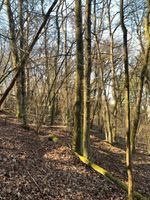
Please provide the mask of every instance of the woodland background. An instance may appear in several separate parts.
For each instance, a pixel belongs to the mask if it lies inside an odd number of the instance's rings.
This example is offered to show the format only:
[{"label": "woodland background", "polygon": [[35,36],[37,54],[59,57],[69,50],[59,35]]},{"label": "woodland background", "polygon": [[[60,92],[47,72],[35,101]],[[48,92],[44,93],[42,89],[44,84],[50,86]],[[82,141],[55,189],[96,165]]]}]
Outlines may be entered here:
[{"label": "woodland background", "polygon": [[[137,1],[127,0],[114,1],[108,0],[88,0],[84,1],[58,0],[53,1],[43,0],[0,0],[0,102],[1,110],[16,118],[25,128],[33,127],[39,135],[44,127],[64,126],[68,132],[74,151],[88,158],[90,157],[90,130],[91,130],[111,145],[119,145],[124,149],[126,145],[127,165],[129,164],[128,179],[132,178],[132,156],[141,145],[145,154],[150,153],[150,138],[149,134],[150,124],[150,66],[149,61],[150,39],[149,19],[150,11],[150,1],[138,0]],[[127,198],[132,199],[132,189],[130,191]],[[132,179],[131,184],[129,187],[132,188]]]}]

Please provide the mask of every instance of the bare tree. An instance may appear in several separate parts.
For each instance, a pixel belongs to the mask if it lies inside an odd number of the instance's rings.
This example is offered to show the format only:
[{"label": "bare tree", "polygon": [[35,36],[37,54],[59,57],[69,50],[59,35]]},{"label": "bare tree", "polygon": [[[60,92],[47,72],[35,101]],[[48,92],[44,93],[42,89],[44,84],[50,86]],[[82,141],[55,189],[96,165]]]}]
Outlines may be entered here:
[{"label": "bare tree", "polygon": [[90,88],[90,84],[91,66],[91,0],[86,0],[85,15],[85,36],[84,40],[85,50],[85,54],[84,71],[84,75],[83,94],[84,109],[83,112],[84,113],[83,120],[83,155],[88,158],[90,146],[89,144],[90,140],[90,92],[91,94]]},{"label": "bare tree", "polygon": [[126,141],[126,162],[128,177],[128,199],[131,200],[133,199],[133,180],[132,163],[131,144],[130,139],[131,135],[130,128],[130,102],[129,95],[130,91],[129,80],[128,60],[128,48],[127,35],[127,31],[124,20],[124,0],[120,0],[120,16],[121,26],[123,34],[123,60],[125,75],[125,97],[124,95],[125,103],[125,123]]},{"label": "bare tree", "polygon": [[74,115],[74,128],[73,143],[73,147],[74,151],[82,155],[82,115],[83,107],[82,109],[83,93],[82,95],[83,89],[83,45],[82,26],[82,7],[81,0],[75,0],[75,25],[76,43],[76,73],[75,92],[75,96]]},{"label": "bare tree", "polygon": [[[18,66],[15,67],[18,69],[15,75],[10,84],[5,91],[1,99],[0,100],[0,106],[1,106],[9,93],[15,84],[16,81],[19,75],[21,70],[21,66],[25,65],[25,63],[26,63],[33,48],[39,38],[40,35],[48,20],[50,15],[58,1],[59,0],[55,0],[50,7],[45,15],[45,18],[35,35],[32,40],[23,58],[22,59],[21,64],[20,62]],[[7,0],[7,4],[8,3],[10,2]]]}]

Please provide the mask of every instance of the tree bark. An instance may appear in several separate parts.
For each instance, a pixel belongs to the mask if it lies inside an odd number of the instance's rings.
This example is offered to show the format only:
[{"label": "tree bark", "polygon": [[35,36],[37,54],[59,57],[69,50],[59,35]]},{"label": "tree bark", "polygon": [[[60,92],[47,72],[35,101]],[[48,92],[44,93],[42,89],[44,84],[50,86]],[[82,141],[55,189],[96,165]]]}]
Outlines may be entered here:
[{"label": "tree bark", "polygon": [[[19,56],[17,44],[17,40],[15,27],[15,23],[12,10],[11,7],[10,1],[8,0],[6,0],[6,4],[7,12],[9,27],[9,32],[11,40],[10,39],[11,55],[12,65],[16,72],[17,68],[19,61]],[[20,72],[16,80],[16,103],[17,101],[16,106],[16,117],[19,118],[21,117],[21,86],[20,82],[21,82],[20,76],[21,72]],[[20,16],[19,21],[21,18]],[[19,10],[20,12],[20,9]]]},{"label": "tree bark", "polygon": [[83,46],[82,27],[82,9],[81,0],[75,0],[75,25],[76,47],[76,71],[75,90],[75,96],[74,115],[74,126],[73,145],[73,150],[81,155],[82,155],[82,113],[83,107],[82,109],[83,93],[82,95],[83,89]]},{"label": "tree bark", "polygon": [[[22,119],[23,125],[24,126],[28,125],[27,124],[27,115],[26,110],[27,106],[26,97],[26,84],[25,69],[25,65],[23,65],[21,66],[20,77],[20,106],[19,104],[20,108],[20,118]],[[20,32],[20,64],[22,61],[23,56],[25,49],[25,43],[24,39],[25,37],[24,32],[23,28],[24,30],[23,13],[23,0],[19,0],[19,16]]]},{"label": "tree bark", "polygon": [[[60,46],[60,34],[59,19],[59,15],[58,11],[59,11],[60,6],[59,4],[56,12],[56,27],[57,37],[56,56],[54,60],[54,76],[55,78],[57,73],[58,67],[58,58]],[[53,89],[53,94],[54,97],[51,103],[51,125],[53,125],[54,124],[55,116],[57,112],[57,96],[54,95],[55,94],[57,81],[55,81]]]},{"label": "tree bark", "polygon": [[124,21],[124,0],[120,0],[120,14],[121,26],[123,34],[123,61],[125,73],[125,97],[124,95],[125,103],[125,123],[126,141],[126,162],[128,178],[128,200],[133,200],[133,180],[132,163],[131,144],[130,141],[131,134],[130,129],[130,105],[129,94],[130,90],[129,79],[128,62],[128,51],[127,34],[127,30]]},{"label": "tree bark", "polygon": [[112,23],[110,7],[111,5],[111,0],[108,3],[107,1],[108,15],[109,29],[110,45],[110,59],[112,75],[112,95],[113,99],[112,112],[111,122],[112,126],[112,142],[114,143],[116,140],[117,124],[117,101],[116,84],[116,77],[115,72],[114,55],[114,41],[113,34],[114,34],[112,30]]},{"label": "tree bark", "polygon": [[84,73],[84,82],[83,86],[84,92],[84,108],[83,125],[83,156],[88,157],[90,145],[89,146],[90,140],[90,84],[91,66],[91,0],[86,0],[85,15],[85,37],[84,41],[85,49],[85,54]]},{"label": "tree bark", "polygon": [[150,7],[150,2],[147,0],[147,10],[144,21],[144,26],[146,42],[146,46],[144,54],[144,62],[140,76],[138,88],[138,92],[137,97],[136,104],[134,112],[134,116],[132,128],[131,133],[131,149],[132,153],[135,153],[135,141],[138,129],[139,122],[140,118],[140,112],[142,96],[144,83],[145,77],[146,77],[147,69],[149,62],[150,44],[150,36],[149,25]]}]

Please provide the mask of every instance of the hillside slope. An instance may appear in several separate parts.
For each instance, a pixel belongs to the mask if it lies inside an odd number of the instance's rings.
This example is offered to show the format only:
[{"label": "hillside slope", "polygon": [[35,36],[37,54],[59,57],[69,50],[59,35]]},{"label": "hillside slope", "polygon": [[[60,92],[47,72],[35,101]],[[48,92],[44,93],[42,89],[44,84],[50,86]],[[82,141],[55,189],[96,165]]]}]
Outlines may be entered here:
[{"label": "hillside slope", "polygon": [[[24,130],[19,124],[13,123],[8,120],[6,122],[2,115],[0,118],[0,192],[0,199],[5,200],[25,199],[40,200],[49,200],[53,199],[60,200],[114,200],[127,199],[127,194],[104,177],[80,162],[68,146],[62,146],[59,142],[55,143],[42,136],[39,136],[33,131]],[[101,141],[94,136],[92,136],[92,149],[93,159],[99,164],[123,180],[127,179],[124,164],[124,151],[110,146]],[[136,183],[135,186],[137,190],[147,197],[150,196],[150,179],[149,164],[144,165],[142,160],[135,160],[135,164],[134,173],[136,174],[135,179]],[[44,133],[46,134],[50,132],[58,136],[68,144],[70,140],[66,140],[66,132],[58,129],[46,129]],[[145,156],[144,164],[148,162],[148,156]]]}]

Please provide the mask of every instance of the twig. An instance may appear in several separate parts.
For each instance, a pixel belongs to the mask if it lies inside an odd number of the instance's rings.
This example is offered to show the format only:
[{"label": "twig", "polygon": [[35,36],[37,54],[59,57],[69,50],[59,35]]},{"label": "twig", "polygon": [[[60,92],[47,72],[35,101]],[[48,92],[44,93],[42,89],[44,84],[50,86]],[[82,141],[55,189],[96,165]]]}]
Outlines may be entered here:
[{"label": "twig", "polygon": [[37,183],[34,178],[28,170],[26,170],[30,177],[33,182],[36,186],[40,192],[42,195],[43,193],[40,188],[38,184]]}]

